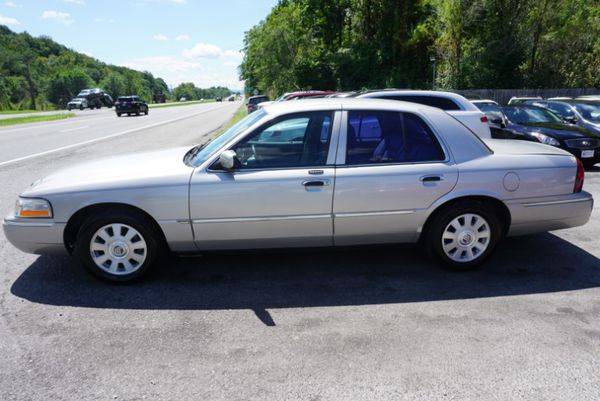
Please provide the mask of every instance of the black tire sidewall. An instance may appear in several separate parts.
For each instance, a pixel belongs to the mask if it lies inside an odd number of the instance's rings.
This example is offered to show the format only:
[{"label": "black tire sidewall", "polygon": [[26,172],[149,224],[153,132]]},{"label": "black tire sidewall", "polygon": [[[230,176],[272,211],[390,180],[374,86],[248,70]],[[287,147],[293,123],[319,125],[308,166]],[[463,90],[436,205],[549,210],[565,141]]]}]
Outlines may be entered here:
[{"label": "black tire sidewall", "polygon": [[[502,235],[502,225],[499,219],[490,208],[475,202],[465,202],[445,209],[435,217],[427,233],[427,246],[430,253],[440,261],[442,262],[444,266],[452,270],[461,271],[471,270],[479,266],[487,260],[492,254]],[[486,220],[490,228],[491,236],[490,243],[481,256],[472,261],[463,263],[454,261],[446,255],[443,249],[441,239],[444,231],[449,223],[455,218],[464,214],[477,214]]]},{"label": "black tire sidewall", "polygon": [[[78,234],[74,254],[81,262],[86,269],[96,276],[109,281],[116,282],[125,282],[134,280],[145,274],[151,267],[157,259],[160,249],[158,235],[152,227],[152,224],[144,218],[133,213],[121,212],[108,212],[91,217],[83,223]],[[102,227],[113,223],[119,223],[128,225],[134,228],[141,234],[147,245],[147,254],[146,259],[141,267],[133,273],[126,275],[113,275],[103,270],[96,265],[92,259],[89,248],[92,236]]]}]

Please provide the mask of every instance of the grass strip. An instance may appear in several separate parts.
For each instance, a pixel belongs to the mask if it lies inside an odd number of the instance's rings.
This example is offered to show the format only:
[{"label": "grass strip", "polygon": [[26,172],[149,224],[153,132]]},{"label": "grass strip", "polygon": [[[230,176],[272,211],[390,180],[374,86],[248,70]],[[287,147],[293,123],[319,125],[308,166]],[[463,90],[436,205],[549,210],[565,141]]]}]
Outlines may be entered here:
[{"label": "grass strip", "polygon": [[13,125],[30,123],[50,121],[61,120],[73,117],[75,117],[75,113],[61,113],[59,114],[42,115],[28,116],[16,117],[14,118],[0,119],[0,126],[9,126]]}]

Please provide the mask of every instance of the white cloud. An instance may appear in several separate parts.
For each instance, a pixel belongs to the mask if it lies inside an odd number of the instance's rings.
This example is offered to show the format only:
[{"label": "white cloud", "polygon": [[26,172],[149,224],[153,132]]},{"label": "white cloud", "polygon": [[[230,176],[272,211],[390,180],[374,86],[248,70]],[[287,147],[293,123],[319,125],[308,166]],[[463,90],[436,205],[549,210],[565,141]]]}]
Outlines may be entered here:
[{"label": "white cloud", "polygon": [[42,19],[46,19],[55,20],[66,25],[69,25],[74,22],[74,21],[69,13],[51,10],[47,10],[42,13]]},{"label": "white cloud", "polygon": [[185,4],[188,2],[185,0],[167,0],[167,2],[178,4]]},{"label": "white cloud", "polygon": [[150,70],[151,72],[162,73],[177,73],[190,71],[200,67],[200,64],[193,62],[182,60],[172,56],[154,56],[152,57],[146,57],[134,59],[126,62],[122,64],[123,66],[137,70]]},{"label": "white cloud", "polygon": [[219,47],[215,45],[211,44],[205,43],[200,42],[191,48],[183,50],[182,55],[186,58],[192,59],[205,58],[217,58],[228,59],[241,60],[243,56],[241,52],[234,50],[223,50]]},{"label": "white cloud", "polygon": [[116,20],[112,18],[108,19],[102,18],[94,18],[93,21],[97,23],[108,23],[112,24],[116,23]]},{"label": "white cloud", "polygon": [[168,41],[168,37],[164,35],[160,34],[156,34],[155,36],[154,34],[152,38],[157,41]]},{"label": "white cloud", "polygon": [[11,26],[20,25],[20,23],[17,19],[10,17],[2,16],[4,15],[0,14],[0,25],[4,25]]},{"label": "white cloud", "polygon": [[178,35],[176,38],[177,41],[186,41],[190,40],[190,36],[186,34],[180,34],[182,35]]},{"label": "white cloud", "polygon": [[7,1],[3,4],[7,7],[14,8],[21,8],[22,6],[15,3],[11,1]]},{"label": "white cloud", "polygon": [[64,2],[79,5],[86,5],[85,0],[64,0]]},{"label": "white cloud", "polygon": [[217,58],[221,56],[222,50],[218,46],[206,43],[198,43],[190,49],[183,49],[182,55],[187,58]]}]

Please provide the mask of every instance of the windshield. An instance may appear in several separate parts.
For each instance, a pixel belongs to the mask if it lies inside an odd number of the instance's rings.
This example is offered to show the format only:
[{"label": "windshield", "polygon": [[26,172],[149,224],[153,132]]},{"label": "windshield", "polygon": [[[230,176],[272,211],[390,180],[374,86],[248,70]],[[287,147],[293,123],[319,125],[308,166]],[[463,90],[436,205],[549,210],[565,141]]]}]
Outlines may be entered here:
[{"label": "windshield", "polygon": [[582,103],[578,103],[574,105],[577,111],[582,115],[584,119],[597,123],[600,123],[600,104]]},{"label": "windshield", "polygon": [[525,107],[508,107],[504,109],[504,111],[508,118],[513,122],[517,124],[540,123],[560,123],[561,121],[556,115],[548,111],[539,108]]},{"label": "windshield", "polygon": [[501,113],[502,111],[501,107],[496,104],[492,103],[475,103],[475,106],[479,108],[482,112],[486,113],[487,112],[492,112]]},{"label": "windshield", "polygon": [[186,163],[194,166],[198,166],[205,162],[210,156],[222,146],[253,125],[265,116],[266,114],[265,110],[259,109],[246,117],[234,125],[222,134],[210,142],[203,145],[199,145],[191,150],[186,157]]}]

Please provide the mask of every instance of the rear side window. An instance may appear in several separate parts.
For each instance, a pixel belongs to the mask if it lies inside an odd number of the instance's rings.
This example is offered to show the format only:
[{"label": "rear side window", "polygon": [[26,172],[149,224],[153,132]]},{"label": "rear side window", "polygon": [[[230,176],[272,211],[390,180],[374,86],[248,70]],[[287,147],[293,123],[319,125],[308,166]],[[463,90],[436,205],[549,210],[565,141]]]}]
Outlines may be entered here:
[{"label": "rear side window", "polygon": [[389,163],[432,162],[444,160],[444,154],[437,140],[425,122],[419,117],[411,113],[405,113],[385,111],[350,111],[349,116],[347,134],[346,165],[357,165]]},{"label": "rear side window", "polygon": [[458,104],[451,99],[446,98],[437,96],[429,96],[407,95],[397,95],[393,96],[382,97],[382,98],[404,101],[421,104],[432,107],[438,108],[446,111],[461,110]]}]

